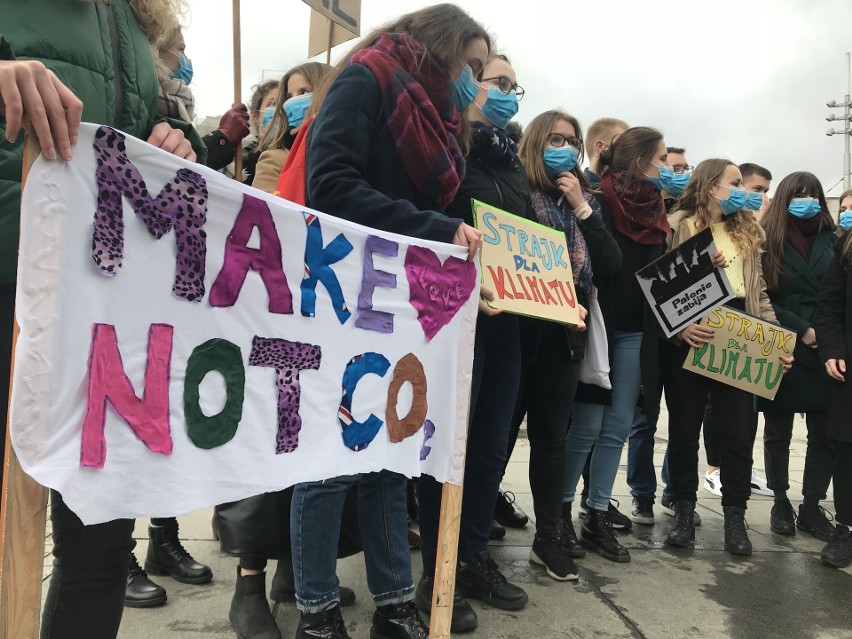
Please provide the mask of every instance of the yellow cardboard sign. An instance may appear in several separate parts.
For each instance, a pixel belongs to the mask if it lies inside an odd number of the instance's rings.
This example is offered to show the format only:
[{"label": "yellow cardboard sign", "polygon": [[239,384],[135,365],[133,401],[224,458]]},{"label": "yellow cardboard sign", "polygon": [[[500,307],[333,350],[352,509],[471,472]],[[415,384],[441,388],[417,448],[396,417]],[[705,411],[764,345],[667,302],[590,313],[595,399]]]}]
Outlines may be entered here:
[{"label": "yellow cardboard sign", "polygon": [[482,283],[494,293],[494,300],[488,305],[503,311],[555,321],[574,327],[580,322],[579,309],[570,262],[570,254],[564,233],[510,213],[476,200],[472,200],[474,224],[483,234],[481,262]]},{"label": "yellow cardboard sign", "polygon": [[714,329],[713,339],[700,347],[691,349],[684,363],[683,368],[770,400],[774,400],[782,375],[782,363],[779,358],[792,356],[796,341],[795,332],[726,306],[717,306],[701,321],[701,325]]}]

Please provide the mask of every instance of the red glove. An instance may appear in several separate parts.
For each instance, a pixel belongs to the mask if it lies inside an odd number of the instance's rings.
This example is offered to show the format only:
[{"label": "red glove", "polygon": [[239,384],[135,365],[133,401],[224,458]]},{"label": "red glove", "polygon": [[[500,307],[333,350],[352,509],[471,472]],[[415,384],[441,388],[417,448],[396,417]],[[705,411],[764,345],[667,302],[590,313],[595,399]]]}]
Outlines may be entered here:
[{"label": "red glove", "polygon": [[237,103],[221,117],[218,129],[227,140],[234,146],[239,146],[241,140],[249,134],[249,114],[247,108],[244,104]]}]

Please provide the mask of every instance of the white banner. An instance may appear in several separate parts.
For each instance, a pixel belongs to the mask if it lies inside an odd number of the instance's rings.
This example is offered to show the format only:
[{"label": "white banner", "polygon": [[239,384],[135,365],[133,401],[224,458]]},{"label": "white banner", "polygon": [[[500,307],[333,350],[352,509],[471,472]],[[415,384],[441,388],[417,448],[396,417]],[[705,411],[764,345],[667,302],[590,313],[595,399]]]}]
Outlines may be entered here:
[{"label": "white banner", "polygon": [[85,124],[72,162],[36,160],[24,191],[16,315],[21,329],[16,352],[11,418],[13,446],[27,474],[58,492],[87,525],[122,517],[170,516],[311,480],[386,469],[412,476],[423,472],[450,483],[461,483],[479,279],[476,267],[459,247],[380,232],[312,211],[229,180],[219,173],[177,158],[109,128]]}]

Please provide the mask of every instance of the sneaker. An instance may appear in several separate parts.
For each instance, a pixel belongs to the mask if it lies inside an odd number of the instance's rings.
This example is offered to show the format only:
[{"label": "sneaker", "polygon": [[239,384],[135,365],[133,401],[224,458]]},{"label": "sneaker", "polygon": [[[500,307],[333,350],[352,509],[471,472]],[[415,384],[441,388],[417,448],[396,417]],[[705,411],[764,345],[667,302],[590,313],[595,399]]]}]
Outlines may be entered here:
[{"label": "sneaker", "polygon": [[494,519],[500,524],[506,527],[513,528],[522,528],[526,526],[529,520],[527,515],[516,505],[516,499],[514,494],[509,491],[499,491],[497,501],[495,505],[495,512]]},{"label": "sneaker", "polygon": [[721,497],[722,495],[721,489],[720,470],[718,469],[706,475],[705,473],[703,485],[704,489],[716,496]]},{"label": "sneaker", "polygon": [[794,536],[796,531],[796,516],[793,508],[789,500],[784,499],[775,502],[772,507],[770,515],[770,528],[773,533],[786,536]]},{"label": "sneaker", "polygon": [[[411,601],[402,603],[377,606],[373,614],[372,623],[370,634],[371,639],[428,639],[428,630],[423,622],[415,605]],[[338,639],[338,635],[324,634],[317,634],[312,637],[326,639]],[[350,639],[347,634],[339,639]]]},{"label": "sneaker", "polygon": [[506,535],[506,528],[495,521],[492,524],[491,528],[489,532],[489,540],[502,540]]},{"label": "sneaker", "polygon": [[842,524],[838,524],[835,528],[829,541],[823,549],[821,553],[821,560],[825,565],[837,568],[844,568],[849,566],[852,561],[852,531],[849,526]]},{"label": "sneaker", "polygon": [[751,489],[752,493],[762,495],[773,496],[774,492],[768,488],[766,480],[758,474],[758,473],[753,467],[751,475]]},{"label": "sneaker", "polygon": [[[453,600],[453,608],[451,624],[451,633],[458,633],[469,632],[476,629],[478,624],[477,616],[469,602],[462,594],[457,585],[455,586]],[[423,575],[415,591],[414,603],[418,610],[428,618],[431,614],[431,610],[434,581],[433,577]]]},{"label": "sneaker", "polygon": [[575,563],[568,553],[559,536],[547,536],[536,534],[530,553],[529,558],[532,563],[545,567],[547,574],[557,581],[578,581],[578,570]]},{"label": "sneaker", "polygon": [[[632,522],[630,518],[623,514],[618,509],[620,506],[620,501],[612,499],[609,505],[610,522],[612,529],[619,531],[630,531],[632,528]],[[589,507],[584,496],[580,501],[579,516],[582,519],[587,519]]]},{"label": "sneaker", "polygon": [[[675,501],[670,498],[662,497],[660,505],[663,513],[671,517],[675,517],[674,505]],[[701,515],[695,510],[693,517],[693,522],[695,526],[701,526]]]},{"label": "sneaker", "polygon": [[633,498],[633,508],[630,516],[629,517],[632,522],[644,525],[654,525],[653,499],[647,500],[649,499]]},{"label": "sneaker", "polygon": [[827,542],[831,539],[835,527],[831,522],[835,518],[826,509],[821,506],[814,508],[806,508],[803,503],[799,508],[799,515],[796,523],[796,527],[819,540]]},{"label": "sneaker", "polygon": [[488,605],[503,610],[518,610],[524,607],[528,601],[528,595],[524,590],[517,586],[508,582],[487,550],[479,553],[478,561],[460,566],[457,573],[457,582],[461,591],[466,597],[478,599]]}]

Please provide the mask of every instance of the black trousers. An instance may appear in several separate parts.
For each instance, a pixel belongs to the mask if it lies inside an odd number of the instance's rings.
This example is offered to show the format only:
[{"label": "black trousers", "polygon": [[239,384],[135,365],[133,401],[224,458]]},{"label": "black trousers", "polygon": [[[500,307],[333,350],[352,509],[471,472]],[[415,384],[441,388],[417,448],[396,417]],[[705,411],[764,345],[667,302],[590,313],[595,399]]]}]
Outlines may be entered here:
[{"label": "black trousers", "polygon": [[852,527],[852,442],[831,440],[833,467],[834,495],[837,522],[847,525]]},{"label": "black trousers", "polygon": [[0,289],[0,493],[2,493],[3,483],[2,471],[5,461],[5,440],[8,414],[9,389],[11,366],[11,348],[14,320],[14,306],[15,286],[11,284],[1,284]]},{"label": "black trousers", "polygon": [[751,493],[752,450],[756,434],[752,395],[735,388],[685,370],[681,367],[690,349],[687,344],[677,345],[666,342],[661,345],[661,368],[666,391],[666,400],[669,412],[669,456],[670,490],[674,500],[697,501],[699,439],[708,393],[716,416],[720,459],[723,506],[735,506],[745,508]]},{"label": "black trousers", "polygon": [[[520,337],[518,316],[505,313],[490,317],[483,314],[478,316],[472,377],[471,397],[458,554],[460,560],[468,563],[476,561],[479,554],[487,548],[499,486],[507,460],[506,456],[521,371]],[[419,515],[424,573],[428,576],[434,575],[437,547],[442,485],[429,475],[422,475],[419,482]]]},{"label": "black trousers", "polygon": [[101,524],[86,526],[64,503],[59,493],[51,490],[51,517],[54,546],[54,565],[42,617],[41,639],[114,639],[117,635],[122,616],[128,571],[129,556],[136,544],[132,537],[134,521],[130,519],[120,519]]},{"label": "black trousers", "polygon": [[715,415],[713,411],[712,403],[708,401],[705,408],[703,423],[703,436],[705,447],[705,452],[708,466],[719,467],[721,466],[718,438],[718,432]]},{"label": "black trousers", "polygon": [[539,345],[534,359],[523,363],[517,405],[514,418],[512,442],[516,439],[523,417],[527,416],[527,431],[530,443],[529,481],[533,498],[537,533],[549,535],[558,534],[564,488],[565,462],[565,442],[569,426],[582,360],[571,359],[564,326],[551,322],[545,322],[542,327]]},{"label": "black trousers", "polygon": [[[808,440],[803,478],[802,494],[806,499],[818,501],[825,499],[832,474],[832,448],[827,435],[827,413],[806,413],[807,433]],[[789,491],[789,455],[795,414],[764,413],[765,422],[764,437],[764,455],[768,487],[777,493]]]}]

